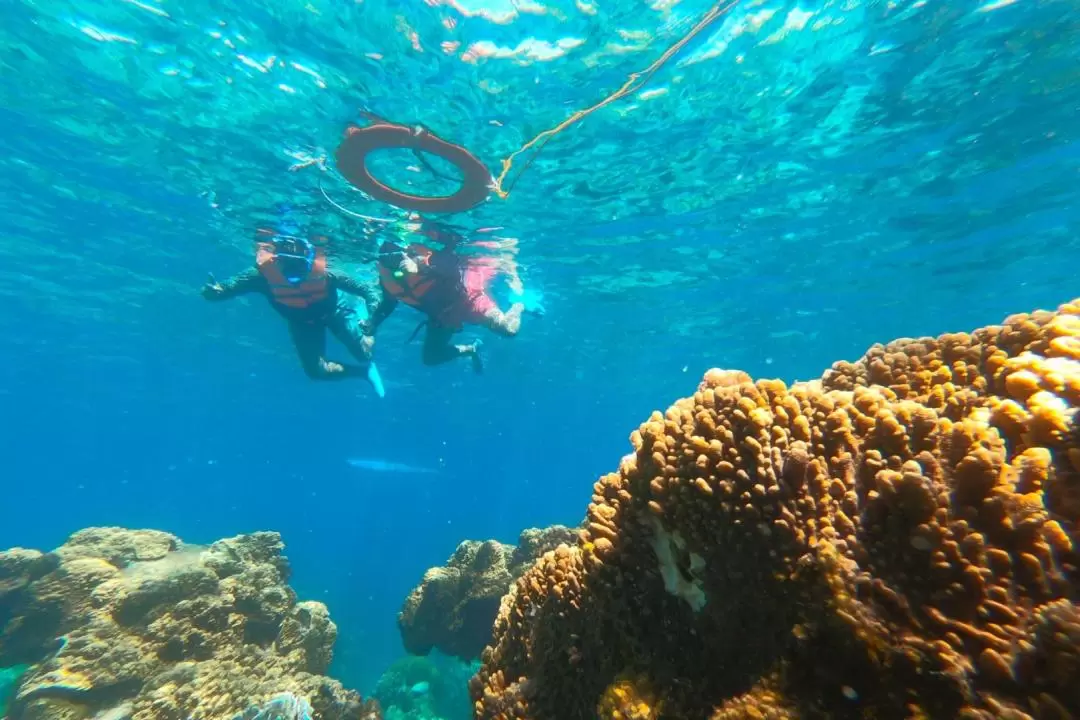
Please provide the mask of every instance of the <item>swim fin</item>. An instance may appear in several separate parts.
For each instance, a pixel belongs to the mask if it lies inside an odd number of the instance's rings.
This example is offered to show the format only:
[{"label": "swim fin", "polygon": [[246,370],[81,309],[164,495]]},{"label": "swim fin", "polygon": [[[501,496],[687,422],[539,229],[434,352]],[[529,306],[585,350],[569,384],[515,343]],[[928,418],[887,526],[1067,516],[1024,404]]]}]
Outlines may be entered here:
[{"label": "swim fin", "polygon": [[370,362],[368,366],[367,375],[367,379],[380,399],[385,397],[385,388],[380,374],[374,362]]},{"label": "swim fin", "polygon": [[543,302],[543,293],[532,289],[523,289],[519,292],[511,293],[510,298],[513,303],[521,303],[524,307],[524,312],[542,317],[546,311]]}]

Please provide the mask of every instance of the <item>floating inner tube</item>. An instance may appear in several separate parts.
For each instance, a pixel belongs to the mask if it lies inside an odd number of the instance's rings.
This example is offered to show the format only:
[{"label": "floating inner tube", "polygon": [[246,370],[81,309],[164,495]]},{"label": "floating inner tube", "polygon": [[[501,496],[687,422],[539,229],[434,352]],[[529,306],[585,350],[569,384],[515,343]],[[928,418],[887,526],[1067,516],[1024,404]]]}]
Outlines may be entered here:
[{"label": "floating inner tube", "polygon": [[[463,147],[448,142],[426,130],[380,121],[364,127],[352,125],[346,129],[345,136],[336,152],[336,161],[339,172],[354,186],[376,199],[407,210],[429,213],[454,213],[469,210],[487,199],[492,186],[492,176],[484,164]],[[368,155],[374,150],[400,148],[429,153],[440,157],[456,166],[464,177],[461,186],[454,194],[444,196],[424,196],[400,192],[382,183],[372,175],[366,164]]]}]

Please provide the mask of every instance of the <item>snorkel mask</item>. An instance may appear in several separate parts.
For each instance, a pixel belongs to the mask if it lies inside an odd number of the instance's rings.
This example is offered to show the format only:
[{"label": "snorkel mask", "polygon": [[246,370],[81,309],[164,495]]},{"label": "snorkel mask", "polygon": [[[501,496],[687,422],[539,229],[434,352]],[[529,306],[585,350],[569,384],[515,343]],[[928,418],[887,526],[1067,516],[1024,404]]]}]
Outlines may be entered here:
[{"label": "snorkel mask", "polygon": [[[395,279],[400,280],[408,274],[419,271],[420,260],[412,255],[407,248],[402,247],[392,242],[387,241],[382,243],[377,254],[377,260]],[[410,271],[405,268],[406,262],[411,259],[416,265],[416,271]]]},{"label": "snorkel mask", "polygon": [[315,258],[315,249],[313,244],[306,239],[291,235],[285,235],[277,234],[271,240],[275,250],[275,256],[280,262],[280,266],[287,281],[293,284],[301,282],[311,272]]},{"label": "snorkel mask", "polygon": [[294,213],[289,205],[281,205],[278,209],[279,220],[274,229],[259,229],[258,235],[273,247],[275,257],[286,280],[293,285],[302,282],[311,272],[316,256],[315,246],[301,235],[300,227],[295,221]]}]

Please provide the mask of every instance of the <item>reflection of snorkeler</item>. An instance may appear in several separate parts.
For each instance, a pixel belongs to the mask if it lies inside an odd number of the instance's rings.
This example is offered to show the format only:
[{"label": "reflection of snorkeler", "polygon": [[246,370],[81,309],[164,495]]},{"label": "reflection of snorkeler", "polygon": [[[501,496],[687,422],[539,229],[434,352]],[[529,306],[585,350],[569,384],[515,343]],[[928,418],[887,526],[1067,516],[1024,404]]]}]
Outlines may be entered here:
[{"label": "reflection of snorkeler", "polygon": [[[254,291],[266,296],[275,310],[287,321],[291,336],[303,368],[308,377],[318,380],[331,380],[365,377],[381,398],[384,394],[383,383],[371,358],[373,340],[360,332],[360,324],[354,306],[337,291],[362,297],[369,308],[379,300],[374,289],[328,267],[324,252],[285,223],[275,230],[259,229],[255,266],[223,283],[218,283],[212,276],[203,289],[203,297],[213,301],[228,299]],[[359,365],[348,365],[325,360],[327,329],[359,360]]]},{"label": "reflection of snorkeler", "polygon": [[[363,326],[366,333],[373,335],[379,326],[393,311],[399,301],[418,309],[427,316],[422,359],[426,365],[438,365],[462,356],[471,356],[475,371],[482,372],[481,340],[469,344],[451,344],[452,336],[467,324],[480,325],[504,337],[514,337],[520,329],[522,313],[544,314],[540,303],[516,302],[504,313],[489,293],[489,285],[498,274],[508,275],[511,289],[520,294],[521,284],[515,263],[511,259],[460,255],[453,251],[460,238],[453,235],[440,234],[435,237],[445,248],[437,251],[416,242],[403,248],[387,240],[379,249],[378,266],[383,298]],[[505,249],[505,241],[472,243],[490,249]]]}]

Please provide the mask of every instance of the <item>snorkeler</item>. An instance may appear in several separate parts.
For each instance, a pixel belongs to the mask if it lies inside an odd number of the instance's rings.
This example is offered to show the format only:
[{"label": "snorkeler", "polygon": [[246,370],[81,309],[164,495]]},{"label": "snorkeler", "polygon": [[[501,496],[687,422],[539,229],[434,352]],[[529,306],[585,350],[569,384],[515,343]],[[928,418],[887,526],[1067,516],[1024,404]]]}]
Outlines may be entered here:
[{"label": "snorkeler", "polygon": [[[478,339],[468,344],[452,344],[453,335],[467,324],[482,326],[503,337],[513,337],[520,331],[522,313],[544,314],[540,303],[521,294],[515,266],[490,258],[459,255],[453,251],[461,237],[453,234],[434,235],[444,249],[436,250],[418,243],[412,243],[403,248],[388,240],[379,247],[377,264],[383,296],[368,319],[360,323],[366,335],[373,336],[381,323],[393,312],[400,300],[426,314],[426,329],[422,355],[424,365],[439,365],[464,356],[470,357],[476,372],[483,372],[482,342]],[[489,284],[500,273],[508,274],[519,299],[504,313],[489,293]]]},{"label": "snorkeler", "polygon": [[[218,283],[212,274],[201,292],[206,300],[219,301],[254,292],[265,295],[275,310],[287,321],[291,337],[303,369],[309,378],[317,380],[336,380],[360,377],[366,378],[380,398],[386,393],[375,363],[371,362],[373,339],[363,335],[356,308],[341,292],[361,297],[369,309],[378,302],[377,292],[372,288],[328,267],[324,250],[301,236],[296,226],[288,221],[288,214],[276,230],[258,229],[255,266],[222,283]],[[347,349],[359,363],[355,366],[326,360],[326,330],[330,331]]]}]

